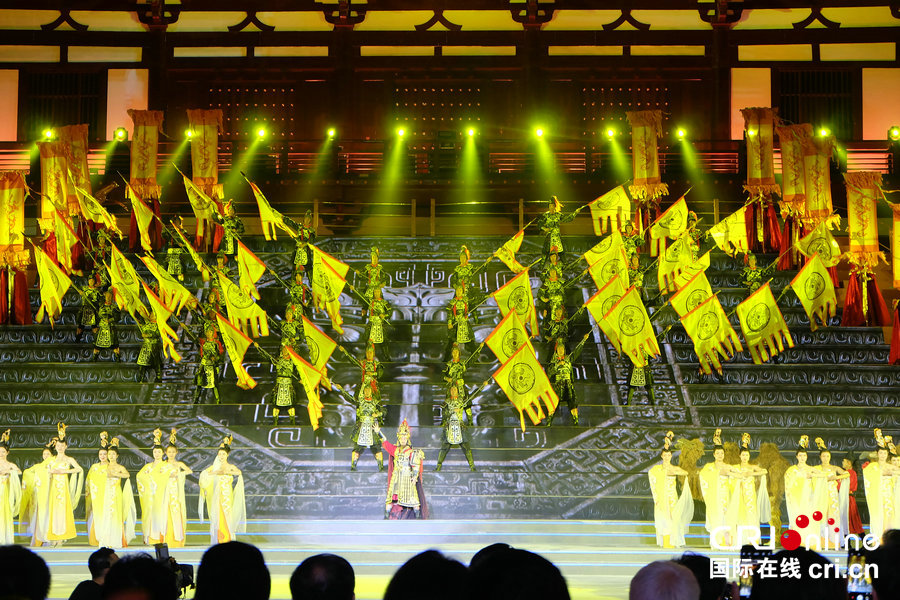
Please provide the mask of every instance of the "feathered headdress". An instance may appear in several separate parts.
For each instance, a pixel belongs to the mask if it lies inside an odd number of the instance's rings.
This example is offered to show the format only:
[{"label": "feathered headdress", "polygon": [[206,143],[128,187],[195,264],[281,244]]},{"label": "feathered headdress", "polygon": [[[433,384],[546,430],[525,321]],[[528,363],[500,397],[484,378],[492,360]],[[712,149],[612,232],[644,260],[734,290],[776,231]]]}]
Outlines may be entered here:
[{"label": "feathered headdress", "polygon": [[891,456],[897,456],[896,448],[892,440],[892,436],[884,436],[884,439],[887,445],[888,451]]},{"label": "feathered headdress", "polygon": [[220,450],[224,450],[227,452],[231,452],[231,446],[233,442],[233,437],[234,436],[230,435],[225,437],[219,447]]},{"label": "feathered headdress", "polygon": [[878,449],[887,449],[886,443],[884,438],[882,434],[882,430],[879,428],[875,428],[874,433],[876,445]]},{"label": "feathered headdress", "polygon": [[67,425],[62,422],[58,422],[57,428],[58,434],[58,440],[65,442]]},{"label": "feathered headdress", "polygon": [[99,433],[100,441],[99,447],[102,451],[108,449],[109,444],[108,439],[108,432],[104,431]]},{"label": "feathered headdress", "polygon": [[802,435],[799,440],[797,450],[797,452],[807,452],[809,447],[809,435]]},{"label": "feathered headdress", "polygon": [[153,431],[153,448],[162,448],[162,437],[163,433],[161,429],[157,428]]},{"label": "feathered headdress", "polygon": [[0,447],[5,447],[8,451],[10,442],[10,434],[11,430],[7,428],[0,436]]},{"label": "feathered headdress", "polygon": [[172,447],[177,447],[176,429],[172,428],[170,432],[169,439],[169,443],[168,445]]},{"label": "feathered headdress", "polygon": [[664,452],[666,451],[671,452],[674,438],[674,432],[668,430],[663,441],[663,446],[662,451]]},{"label": "feathered headdress", "polygon": [[751,438],[750,434],[746,432],[742,434],[741,441],[741,451],[745,450],[750,451],[750,444]]},{"label": "feathered headdress", "polygon": [[820,452],[827,451],[828,451],[828,448],[824,440],[820,437],[816,437],[814,441],[817,447]]},{"label": "feathered headdress", "polygon": [[109,445],[108,450],[114,450],[117,454],[119,451],[119,440],[117,437],[113,437],[110,441]]},{"label": "feathered headdress", "polygon": [[724,446],[723,446],[721,434],[723,429],[717,428],[715,431],[713,438],[714,447],[714,451],[720,449],[724,450]]}]

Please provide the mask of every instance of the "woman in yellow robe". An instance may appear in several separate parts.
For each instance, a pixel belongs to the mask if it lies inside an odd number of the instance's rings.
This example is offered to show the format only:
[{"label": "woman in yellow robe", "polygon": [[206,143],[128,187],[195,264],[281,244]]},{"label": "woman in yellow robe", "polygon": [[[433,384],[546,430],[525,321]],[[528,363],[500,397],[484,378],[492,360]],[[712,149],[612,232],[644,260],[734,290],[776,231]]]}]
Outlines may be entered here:
[{"label": "woman in yellow robe", "polygon": [[186,507],[184,490],[185,476],[192,472],[184,463],[177,461],[176,430],[172,429],[169,443],[165,451],[166,460],[163,461],[162,432],[159,428],[154,431],[153,461],[142,468],[137,478],[141,503],[142,523],[144,541],[148,544],[165,543],[171,548],[184,547],[186,538]]},{"label": "woman in yellow robe", "polygon": [[246,512],[244,496],[244,484],[241,471],[227,461],[231,450],[232,436],[227,436],[220,446],[214,463],[202,471],[199,478],[200,492],[198,503],[198,511],[201,522],[203,521],[203,508],[205,502],[210,521],[211,544],[227,542],[235,539],[236,534],[246,532]]},{"label": "woman in yellow robe", "polygon": [[0,545],[9,545],[14,543],[14,517],[19,513],[21,497],[20,470],[14,463],[8,461],[10,429],[7,429],[0,437]]},{"label": "woman in yellow robe", "polygon": [[48,543],[47,536],[49,512],[50,465],[53,459],[57,439],[53,438],[42,450],[42,461],[28,468],[23,472],[22,481],[22,496],[19,514],[19,531],[21,535],[27,535],[31,537],[31,545],[37,547]]},{"label": "woman in yellow robe", "polygon": [[[815,492],[817,484],[821,482],[822,472],[808,463],[808,457],[809,435],[802,435],[796,451],[797,464],[789,467],[785,472],[785,494],[788,513],[788,526],[799,533],[802,545],[808,546],[808,536],[814,536],[817,540],[820,533],[819,523],[814,521],[812,517],[815,507]],[[805,515],[808,524],[802,528],[797,519]],[[810,544],[815,547],[816,543]]]},{"label": "woman in yellow robe", "polygon": [[814,440],[820,453],[820,464],[814,468],[821,474],[816,481],[813,506],[815,511],[821,512],[823,517],[819,524],[823,548],[831,547],[839,548],[849,530],[849,484],[840,484],[841,480],[849,479],[849,473],[842,468],[831,464],[831,453],[821,436]]},{"label": "woman in yellow robe", "polygon": [[701,491],[706,509],[706,529],[710,535],[710,547],[715,548],[727,547],[731,545],[730,529],[727,524],[727,513],[730,501],[731,485],[730,477],[733,466],[724,462],[725,453],[721,437],[721,429],[716,429],[713,440],[714,444],[713,456],[714,461],[705,465],[700,471],[699,476]]},{"label": "woman in yellow robe", "polygon": [[83,485],[84,471],[73,458],[66,455],[67,443],[65,435],[66,425],[59,422],[58,427],[59,438],[56,443],[56,455],[49,464],[50,482],[49,509],[47,539],[55,547],[61,546],[64,541],[76,537],[76,532],[74,518],[74,511],[78,503]]},{"label": "woman in yellow robe", "polygon": [[110,442],[107,452],[108,457],[107,476],[103,491],[103,511],[95,510],[94,517],[94,528],[99,546],[116,549],[127,547],[135,532],[136,511],[132,488],[128,471],[117,462],[119,451],[119,442],[117,438],[113,438]]},{"label": "woman in yellow robe", "polygon": [[[686,478],[689,472],[679,467],[671,464],[673,432],[669,431],[664,440],[664,446],[661,452],[661,463],[650,468],[647,473],[654,502],[654,516],[657,544],[665,548],[680,547],[685,545],[685,534],[693,515],[693,499]],[[677,491],[677,477],[685,477],[681,495]]]},{"label": "woman in yellow robe", "polygon": [[98,452],[98,462],[91,466],[86,477],[85,490],[85,510],[89,544],[93,546],[99,546],[94,527],[94,511],[103,512],[103,500],[107,477],[108,459],[107,455],[108,441],[108,432],[100,432],[100,444]]},{"label": "woman in yellow robe", "polygon": [[896,509],[894,494],[894,485],[895,475],[900,477],[900,469],[888,462],[889,452],[884,438],[880,429],[874,429],[877,448],[876,461],[869,463],[863,470],[863,474],[866,499],[870,517],[870,534],[880,541],[884,531],[891,528],[894,521]]},{"label": "woman in yellow robe", "polygon": [[[761,539],[760,523],[769,521],[771,517],[771,508],[767,488],[766,470],[750,463],[750,434],[744,433],[741,440],[740,463],[731,471],[732,486],[729,507],[726,517],[727,523],[731,527],[732,541],[739,546],[746,544],[758,543]],[[757,478],[759,478],[759,485],[757,488]]]}]

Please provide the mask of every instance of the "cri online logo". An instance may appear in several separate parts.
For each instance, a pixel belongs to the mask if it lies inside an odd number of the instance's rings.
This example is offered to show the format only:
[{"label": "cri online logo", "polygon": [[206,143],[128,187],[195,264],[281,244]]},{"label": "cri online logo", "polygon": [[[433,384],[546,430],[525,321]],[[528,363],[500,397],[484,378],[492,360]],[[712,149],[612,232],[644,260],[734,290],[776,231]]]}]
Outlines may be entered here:
[{"label": "cri online logo", "polygon": [[[793,529],[788,529],[781,537],[781,544],[783,548],[790,551],[798,548],[803,541],[800,533]],[[806,529],[811,524],[808,515],[802,514],[795,519],[796,526],[801,529]],[[812,515],[813,522],[820,523],[823,519],[823,514],[819,511],[815,511]],[[834,518],[828,518],[827,523],[829,527],[833,527],[834,533],[840,533],[840,528],[836,526]]]}]

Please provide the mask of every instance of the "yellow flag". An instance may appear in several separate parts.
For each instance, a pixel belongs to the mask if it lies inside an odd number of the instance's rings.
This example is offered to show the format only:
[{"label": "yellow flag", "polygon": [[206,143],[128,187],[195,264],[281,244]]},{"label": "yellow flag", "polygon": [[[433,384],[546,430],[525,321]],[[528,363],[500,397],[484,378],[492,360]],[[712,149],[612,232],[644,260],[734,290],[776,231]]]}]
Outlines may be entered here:
[{"label": "yellow flag", "polygon": [[671,292],[677,289],[676,281],[676,277],[692,264],[693,259],[690,244],[690,237],[684,234],[669,245],[660,257],[657,269],[658,286],[661,291]]},{"label": "yellow flag", "polygon": [[206,266],[202,259],[185,237],[183,231],[173,223],[172,227],[181,243],[182,247],[186,250],[193,260],[204,281],[208,281],[210,276],[210,271]]},{"label": "yellow flag", "polygon": [[262,261],[241,242],[237,240],[237,259],[239,275],[239,281],[240,287],[243,292],[256,299],[261,299],[255,285],[265,272],[267,267]]},{"label": "yellow flag", "polygon": [[68,275],[57,266],[38,246],[34,246],[35,260],[39,278],[40,292],[42,302],[36,317],[36,322],[42,322],[45,311],[48,316],[52,325],[54,320],[60,316],[62,311],[62,299],[71,285],[71,280]]},{"label": "yellow flag", "polygon": [[737,253],[748,253],[748,244],[746,220],[746,213],[747,207],[744,206],[721,221],[709,229],[708,233],[713,239],[718,247],[729,256],[733,256]]},{"label": "yellow flag", "polygon": [[283,215],[271,207],[270,203],[256,184],[247,180],[255,196],[259,210],[262,229],[266,241],[277,240],[276,227],[282,229],[292,237],[296,236],[296,232],[291,228],[285,224]]},{"label": "yellow flag", "polygon": [[682,289],[696,274],[705,272],[710,266],[710,251],[707,252],[697,258],[697,259],[686,266],[678,273],[674,277],[674,282],[677,289]]},{"label": "yellow flag", "polygon": [[768,361],[770,357],[784,351],[785,342],[791,349],[794,345],[790,332],[767,282],[737,307],[737,312],[745,340],[755,364],[761,364]]},{"label": "yellow flag", "polygon": [[117,226],[116,218],[109,213],[100,203],[97,199],[93,197],[90,193],[73,184],[77,199],[82,213],[86,219],[105,226],[120,236],[122,235]]},{"label": "yellow flag", "polygon": [[700,271],[677,292],[671,296],[670,302],[679,317],[683,317],[714,295],[710,284],[704,272]]},{"label": "yellow flag", "polygon": [[213,212],[218,210],[214,201],[197,186],[194,182],[189,179],[182,173],[186,192],[196,219],[196,233],[198,237],[203,237],[208,233],[207,228],[211,228],[214,224]]},{"label": "yellow flag", "polygon": [[636,288],[632,286],[612,308],[605,318],[615,330],[620,342],[621,354],[627,355],[635,366],[640,367],[646,366],[648,357],[653,357],[659,355],[660,351],[652,324]]},{"label": "yellow flag", "polygon": [[532,336],[537,335],[538,329],[537,317],[528,269],[525,269],[495,291],[492,295],[500,310],[501,314],[504,318],[510,310],[514,310],[523,324],[529,324]]},{"label": "yellow flag", "polygon": [[524,416],[527,412],[532,424],[537,425],[545,417],[541,404],[541,400],[548,412],[552,414],[558,404],[559,399],[552,387],[531,346],[523,344],[506,363],[492,374],[500,387],[506,394],[519,413],[521,429],[525,432],[525,421]]},{"label": "yellow flag", "polygon": [[177,315],[193,296],[183,285],[156,262],[151,255],[139,257],[158,282],[159,294],[166,308]]},{"label": "yellow flag", "polygon": [[620,185],[592,201],[589,205],[591,212],[594,230],[596,235],[605,235],[611,223],[613,231],[618,231],[620,227],[631,218],[631,202],[627,195],[624,185]]},{"label": "yellow flag", "polygon": [[222,338],[222,340],[238,379],[237,385],[245,390],[254,388],[257,384],[255,380],[251,377],[242,364],[243,359],[248,348],[253,343],[251,339],[225,319],[220,314],[216,313],[216,318]]},{"label": "yellow flag", "polygon": [[54,231],[56,239],[57,249],[57,259],[61,268],[67,273],[71,273],[73,268],[72,259],[72,249],[78,241],[77,236],[71,226],[69,218],[64,215],[57,209],[54,214]]},{"label": "yellow flag", "polygon": [[302,318],[305,337],[310,359],[314,368],[324,374],[326,373],[326,366],[331,356],[337,345],[334,341],[311,321],[304,316]]},{"label": "yellow flag", "polygon": [[131,203],[137,226],[140,236],[142,249],[147,252],[152,252],[152,246],[149,233],[154,217],[152,210],[148,207],[138,195],[130,184],[126,183],[126,194]]},{"label": "yellow flag", "polygon": [[141,282],[150,306],[156,318],[156,323],[160,333],[164,355],[168,355],[176,362],[180,362],[182,357],[177,351],[174,344],[178,341],[177,334],[168,324],[168,318],[173,314],[163,303],[157,295],[143,281]]},{"label": "yellow flag", "polygon": [[713,367],[721,374],[722,370],[720,356],[728,360],[732,359],[735,353],[743,350],[741,343],[728,318],[717,296],[711,296],[691,311],[682,316],[681,320],[687,333],[694,343],[694,349],[699,361],[700,367],[706,374],[710,374]]},{"label": "yellow flag", "polygon": [[835,266],[839,263],[841,255],[841,250],[839,245],[829,230],[827,222],[823,221],[811,231],[797,242],[796,248],[805,256],[809,258],[818,253],[824,267],[831,267]]},{"label": "yellow flag", "polygon": [[131,263],[113,244],[111,250],[111,259],[108,268],[110,276],[110,285],[115,292],[116,301],[119,308],[127,310],[134,318],[136,313],[146,314],[146,309],[140,300],[140,291],[142,281]]},{"label": "yellow flag", "polygon": [[288,348],[289,355],[300,375],[301,381],[308,399],[308,412],[311,423],[314,430],[318,429],[320,419],[322,415],[322,410],[323,404],[320,399],[318,390],[318,386],[322,377],[322,373],[316,369],[309,363],[297,354],[292,349]]},{"label": "yellow flag", "polygon": [[655,239],[668,238],[673,239],[678,238],[686,229],[688,213],[688,209],[684,195],[674,203],[674,204],[664,211],[654,223],[650,226],[650,238]]},{"label": "yellow flag", "polygon": [[809,319],[812,332],[817,329],[816,316],[823,326],[827,326],[829,317],[835,317],[837,304],[835,289],[830,274],[825,267],[818,254],[815,254],[799,272],[791,282],[791,286],[798,297]]},{"label": "yellow flag", "polygon": [[236,285],[219,271],[218,276],[222,293],[224,297],[230,322],[245,334],[252,337],[269,336],[269,331],[266,312]]},{"label": "yellow flag", "polygon": [[522,229],[500,247],[494,254],[514,273],[520,273],[525,267],[519,263],[515,256],[521,245],[524,238],[524,229]]},{"label": "yellow flag", "polygon": [[621,352],[621,345],[617,331],[605,318],[612,308],[625,294],[628,288],[626,282],[621,275],[615,275],[595,294],[587,301],[586,306],[596,322],[618,352]]},{"label": "yellow flag", "polygon": [[514,309],[508,313],[485,339],[485,343],[494,353],[502,365],[523,345],[531,346],[528,334],[517,313]]},{"label": "yellow flag", "polygon": [[340,312],[340,303],[339,299],[346,281],[346,274],[349,270],[349,266],[313,245],[309,243],[309,248],[313,249],[313,265],[311,290],[315,306],[325,311],[331,319],[333,328],[343,335],[342,320]]},{"label": "yellow flag", "polygon": [[606,285],[612,278],[618,276],[623,285],[627,288],[629,281],[627,259],[621,236],[618,231],[614,231],[612,234],[586,252],[584,256],[589,265],[589,273],[597,288],[599,289]]}]

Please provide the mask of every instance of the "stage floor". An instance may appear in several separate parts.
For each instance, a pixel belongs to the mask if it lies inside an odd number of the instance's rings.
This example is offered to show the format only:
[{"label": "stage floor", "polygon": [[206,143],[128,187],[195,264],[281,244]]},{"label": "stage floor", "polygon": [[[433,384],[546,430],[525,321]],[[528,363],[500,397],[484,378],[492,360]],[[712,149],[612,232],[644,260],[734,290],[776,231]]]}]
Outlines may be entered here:
[{"label": "stage floor", "polygon": [[[239,539],[260,546],[272,575],[272,600],[290,599],[288,584],[291,573],[304,558],[322,552],[331,552],[344,556],[354,567],[357,578],[356,596],[360,600],[380,600],[391,576],[409,557],[428,549],[436,549],[467,564],[472,555],[485,545],[500,542],[539,553],[557,565],[565,576],[573,600],[621,600],[627,598],[629,581],[636,571],[648,562],[673,558],[686,550],[698,552],[718,558],[733,558],[738,554],[710,551],[702,523],[691,526],[685,549],[663,549],[656,546],[652,524],[647,522],[549,520],[488,520],[360,521],[347,520],[329,521],[255,520],[248,523],[248,532]],[[91,550],[82,534],[75,542],[58,549],[37,549],[51,567],[53,579],[50,598],[65,600],[78,582],[88,577],[86,562]],[[209,542],[208,532],[199,522],[191,521],[187,548],[171,550],[171,555],[181,563],[197,565]],[[134,545],[123,552],[153,551],[152,547]],[[825,554],[832,560],[837,560],[839,555]]]}]

